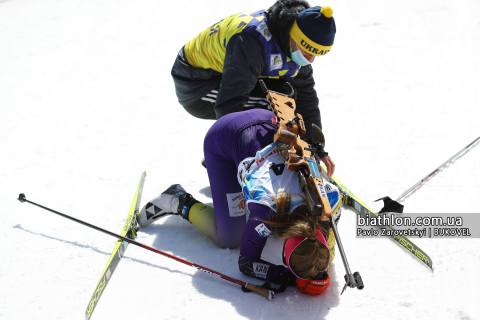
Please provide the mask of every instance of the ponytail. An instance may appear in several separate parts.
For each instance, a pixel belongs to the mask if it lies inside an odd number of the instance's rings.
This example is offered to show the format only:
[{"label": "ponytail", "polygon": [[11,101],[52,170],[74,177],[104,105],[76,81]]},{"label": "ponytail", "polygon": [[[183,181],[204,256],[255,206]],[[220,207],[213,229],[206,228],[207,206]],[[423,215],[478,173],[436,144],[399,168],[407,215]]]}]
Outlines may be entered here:
[{"label": "ponytail", "polygon": [[277,208],[276,212],[272,213],[270,221],[264,221],[277,233],[278,237],[284,240],[297,236],[306,237],[309,241],[303,241],[292,253],[290,259],[290,267],[294,269],[295,274],[300,277],[306,279],[313,279],[324,269],[329,260],[329,249],[317,239],[315,229],[319,229],[327,240],[328,238],[329,228],[328,223],[321,223],[317,216],[309,215],[305,205],[299,207],[292,212],[290,210],[291,199],[287,193],[282,190],[275,196],[275,203]]}]

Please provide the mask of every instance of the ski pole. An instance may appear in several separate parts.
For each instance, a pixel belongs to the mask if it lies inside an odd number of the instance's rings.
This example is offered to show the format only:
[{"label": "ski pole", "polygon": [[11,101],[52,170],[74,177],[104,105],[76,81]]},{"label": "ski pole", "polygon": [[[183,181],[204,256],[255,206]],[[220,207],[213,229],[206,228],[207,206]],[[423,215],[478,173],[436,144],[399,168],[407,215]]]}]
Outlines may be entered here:
[{"label": "ski pole", "polygon": [[469,148],[470,150],[479,139],[480,141],[480,137],[479,137],[462,149],[429,174],[414,185],[397,198],[395,201],[399,201],[402,199],[414,190],[419,186],[425,182],[436,173],[446,166],[449,163],[460,157],[460,154],[465,153],[466,153]]},{"label": "ski pole", "polygon": [[414,191],[419,188],[427,181],[443,168],[453,161],[464,155],[470,149],[476,144],[476,142],[480,140],[480,137],[476,139],[458,152],[434,170],[429,174],[414,185],[397,198],[398,199],[393,200],[388,196],[375,200],[376,201],[384,200],[384,207],[378,212],[381,213],[390,212],[399,213],[403,213],[403,205],[398,202]]},{"label": "ski pole", "polygon": [[[330,222],[334,233],[335,239],[337,243],[337,247],[342,259],[346,273],[344,276],[346,282],[341,293],[341,296],[347,287],[354,288],[356,287],[358,290],[362,290],[364,287],[363,281],[359,272],[352,273],[348,263],[345,251],[341,241],[339,233],[335,222],[332,216],[330,216]],[[317,137],[323,136],[323,134],[319,128],[314,125],[313,124],[314,136],[313,140],[321,140]],[[316,164],[320,169],[320,159],[317,152],[314,153],[315,156]],[[299,174],[302,178],[302,175],[299,171]],[[317,131],[317,133],[314,132]]]},{"label": "ski pole", "polygon": [[331,225],[335,236],[335,240],[341,256],[346,272],[344,278],[346,282],[341,293],[341,296],[345,290],[347,286],[351,288],[357,287],[357,289],[362,290],[364,287],[363,281],[359,272],[352,273],[348,263],[344,249],[341,241],[340,236],[336,227],[336,224],[332,216],[330,218]]},{"label": "ski pole", "polygon": [[120,239],[129,243],[162,255],[175,260],[184,264],[197,268],[197,269],[210,274],[215,275],[225,280],[235,283],[244,287],[249,290],[253,291],[265,297],[269,300],[274,299],[274,292],[265,288],[252,284],[241,281],[222,274],[218,272],[189,261],[180,258],[162,251],[127,238],[104,229],[59,212],[43,206],[34,202],[30,201],[26,199],[25,194],[21,193],[18,198],[21,203],[25,202],[29,203],[56,214],[86,226]]}]

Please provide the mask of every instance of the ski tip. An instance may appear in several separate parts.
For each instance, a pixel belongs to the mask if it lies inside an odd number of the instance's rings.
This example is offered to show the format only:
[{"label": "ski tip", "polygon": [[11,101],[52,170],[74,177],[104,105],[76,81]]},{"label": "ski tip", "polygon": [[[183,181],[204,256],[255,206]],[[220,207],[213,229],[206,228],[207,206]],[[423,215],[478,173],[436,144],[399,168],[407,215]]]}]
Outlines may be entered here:
[{"label": "ski tip", "polygon": [[26,198],[24,193],[20,193],[18,199],[19,201],[23,203],[24,202],[26,201]]}]

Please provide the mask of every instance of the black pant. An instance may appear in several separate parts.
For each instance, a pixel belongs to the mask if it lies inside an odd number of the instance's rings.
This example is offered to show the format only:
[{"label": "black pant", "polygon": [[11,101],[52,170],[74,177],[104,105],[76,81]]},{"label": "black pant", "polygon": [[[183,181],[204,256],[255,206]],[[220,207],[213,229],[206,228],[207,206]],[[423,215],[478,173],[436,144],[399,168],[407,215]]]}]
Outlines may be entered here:
[{"label": "black pant", "polygon": [[216,120],[215,107],[215,99],[209,99],[213,101],[211,101],[203,100],[207,97],[205,97],[201,99],[192,104],[187,106],[183,106],[186,111],[193,116],[201,119],[212,120]]},{"label": "black pant", "polygon": [[[216,120],[215,108],[215,104],[219,88],[219,86],[192,104],[184,107],[187,112],[197,118],[211,120]],[[258,82],[251,92],[247,102],[244,106],[243,110],[248,110],[254,108],[268,109],[268,102],[263,91]],[[266,84],[268,89],[279,92],[286,93],[288,89],[283,86],[286,81],[274,79],[262,79]]]}]

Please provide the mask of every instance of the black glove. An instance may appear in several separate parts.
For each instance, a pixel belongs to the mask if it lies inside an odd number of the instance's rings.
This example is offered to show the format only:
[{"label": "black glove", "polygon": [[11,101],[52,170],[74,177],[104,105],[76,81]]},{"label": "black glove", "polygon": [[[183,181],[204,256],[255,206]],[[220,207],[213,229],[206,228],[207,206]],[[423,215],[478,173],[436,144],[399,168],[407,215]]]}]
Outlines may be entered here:
[{"label": "black glove", "polygon": [[296,286],[296,277],[289,269],[285,268],[281,273],[281,277],[282,285],[285,283],[288,286]]}]

